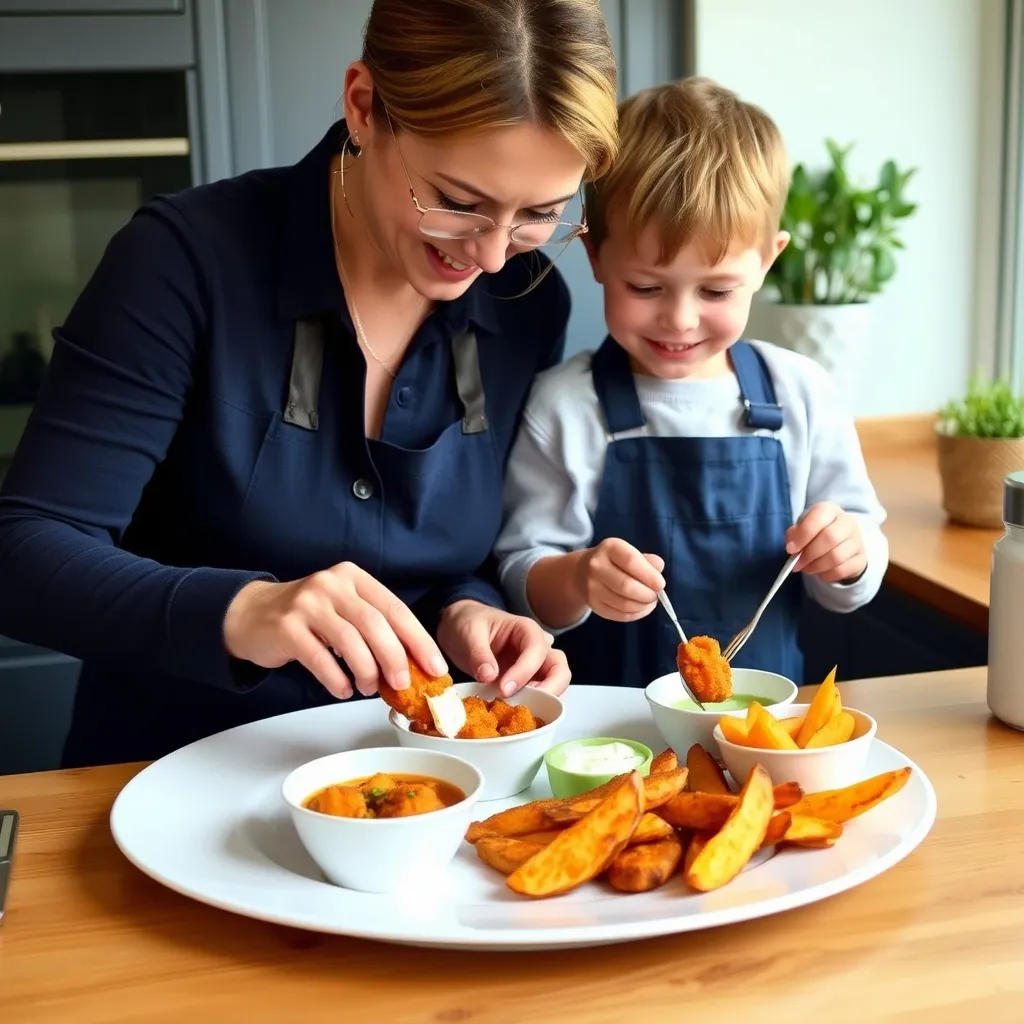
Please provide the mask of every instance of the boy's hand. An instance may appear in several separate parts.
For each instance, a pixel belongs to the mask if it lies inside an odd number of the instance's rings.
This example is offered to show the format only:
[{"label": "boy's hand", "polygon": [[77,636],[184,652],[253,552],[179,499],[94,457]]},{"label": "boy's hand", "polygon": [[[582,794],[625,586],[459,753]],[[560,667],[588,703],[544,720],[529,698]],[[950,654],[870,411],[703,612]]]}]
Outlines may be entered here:
[{"label": "boy's hand", "polygon": [[860,529],[854,517],[834,503],[823,502],[813,505],[786,534],[786,549],[789,554],[801,553],[794,570],[818,576],[825,582],[853,582],[863,574],[867,566],[867,557]]},{"label": "boy's hand", "polygon": [[615,621],[628,622],[643,618],[653,610],[657,601],[657,594],[666,585],[661,573],[664,568],[664,559],[654,554],[644,554],[624,540],[617,538],[608,538],[585,552],[578,565],[577,585],[581,599],[598,615]]}]

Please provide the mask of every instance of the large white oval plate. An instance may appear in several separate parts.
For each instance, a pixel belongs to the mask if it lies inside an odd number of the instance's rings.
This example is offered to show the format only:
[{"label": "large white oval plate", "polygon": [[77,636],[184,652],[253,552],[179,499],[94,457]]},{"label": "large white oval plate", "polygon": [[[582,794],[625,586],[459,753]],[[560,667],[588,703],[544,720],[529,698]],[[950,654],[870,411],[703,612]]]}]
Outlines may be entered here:
[{"label": "large white oval plate", "polygon": [[[723,889],[704,894],[691,894],[679,877],[652,893],[623,895],[595,882],[565,896],[530,902],[507,890],[500,875],[480,863],[471,847],[465,844],[446,874],[412,892],[385,896],[357,893],[328,884],[301,846],[279,794],[283,777],[300,763],[343,749],[394,744],[385,706],[378,699],[301,711],[243,726],[193,743],[153,763],[132,779],[120,793],[110,814],[113,837],[128,860],[165,886],[207,904],[253,918],[299,928],[405,944],[468,949],[554,949],[606,944],[724,925],[778,913],[830,897],[865,882],[896,865],[925,838],[937,814],[933,786],[918,767],[900,793],[849,825],[833,849],[786,851],[751,867]],[[648,712],[643,690],[578,685],[566,692],[566,710],[557,740],[595,735],[633,737],[657,749],[664,748]],[[893,748],[876,740],[867,771],[869,775],[913,763]],[[480,805],[481,815],[550,793],[543,770],[532,788],[518,797]]]}]

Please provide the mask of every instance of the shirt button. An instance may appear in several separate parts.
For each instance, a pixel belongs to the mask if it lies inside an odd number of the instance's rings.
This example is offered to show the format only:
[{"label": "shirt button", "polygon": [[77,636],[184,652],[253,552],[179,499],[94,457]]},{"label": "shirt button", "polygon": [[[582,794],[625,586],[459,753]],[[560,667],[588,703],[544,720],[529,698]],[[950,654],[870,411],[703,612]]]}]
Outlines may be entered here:
[{"label": "shirt button", "polygon": [[404,407],[410,404],[412,393],[410,388],[406,387],[402,387],[397,391],[396,400],[398,405]]},{"label": "shirt button", "polygon": [[355,481],[352,488],[354,494],[358,499],[363,500],[369,499],[373,495],[374,491],[372,483],[368,480],[364,478],[360,478]]}]

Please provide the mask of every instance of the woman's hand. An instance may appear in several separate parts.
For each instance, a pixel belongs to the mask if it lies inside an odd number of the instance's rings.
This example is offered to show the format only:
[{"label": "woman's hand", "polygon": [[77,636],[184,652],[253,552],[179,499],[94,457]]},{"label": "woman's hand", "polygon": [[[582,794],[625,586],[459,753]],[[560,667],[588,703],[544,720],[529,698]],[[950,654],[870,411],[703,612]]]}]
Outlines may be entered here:
[{"label": "woman's hand", "polygon": [[[224,623],[225,644],[230,655],[269,669],[277,668],[294,659],[304,665],[333,696],[344,699],[353,695],[353,683],[361,694],[374,694],[384,682],[399,690],[409,686],[408,656],[413,658],[429,675],[444,675],[448,670],[440,650],[410,609],[381,583],[354,564],[346,562],[296,581],[279,584],[256,580],[242,588],[228,608]],[[342,658],[352,674],[350,679],[336,659]]]},{"label": "woman's hand", "polygon": [[568,687],[571,675],[564,653],[552,648],[553,638],[536,621],[470,600],[454,602],[443,611],[438,629],[438,641],[455,665],[481,683],[498,683],[501,693],[507,696],[528,684],[559,695]]}]

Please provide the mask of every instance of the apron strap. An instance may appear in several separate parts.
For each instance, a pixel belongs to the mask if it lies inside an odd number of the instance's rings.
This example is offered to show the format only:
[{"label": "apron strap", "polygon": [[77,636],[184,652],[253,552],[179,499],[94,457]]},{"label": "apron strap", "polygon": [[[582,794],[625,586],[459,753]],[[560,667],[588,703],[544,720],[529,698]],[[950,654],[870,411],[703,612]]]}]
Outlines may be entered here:
[{"label": "apron strap", "polygon": [[728,350],[739,385],[745,413],[744,422],[750,429],[776,431],[782,428],[784,420],[782,406],[778,404],[772,378],[762,355],[748,342],[739,340]]},{"label": "apron strap", "polygon": [[485,394],[480,370],[477,337],[473,331],[467,330],[453,336],[451,344],[455,373],[457,391],[463,407],[462,430],[463,434],[474,434],[486,432],[488,428],[485,406]]},{"label": "apron strap", "polygon": [[[322,319],[296,321],[294,331],[293,354],[286,409],[283,418],[285,422],[315,432],[319,425],[319,397],[323,368],[325,330]],[[485,396],[480,369],[476,334],[471,331],[465,331],[453,336],[451,343],[457,390],[463,408],[462,427],[463,434],[485,433],[488,428],[485,406]]]},{"label": "apron strap", "polygon": [[640,404],[628,354],[609,336],[594,355],[591,362],[591,373],[608,432],[613,436],[642,428],[646,423]]},{"label": "apron strap", "polygon": [[324,326],[321,319],[296,321],[294,332],[293,355],[286,410],[283,418],[285,422],[310,431],[317,431],[319,423],[318,404],[323,365],[324,343]]}]

